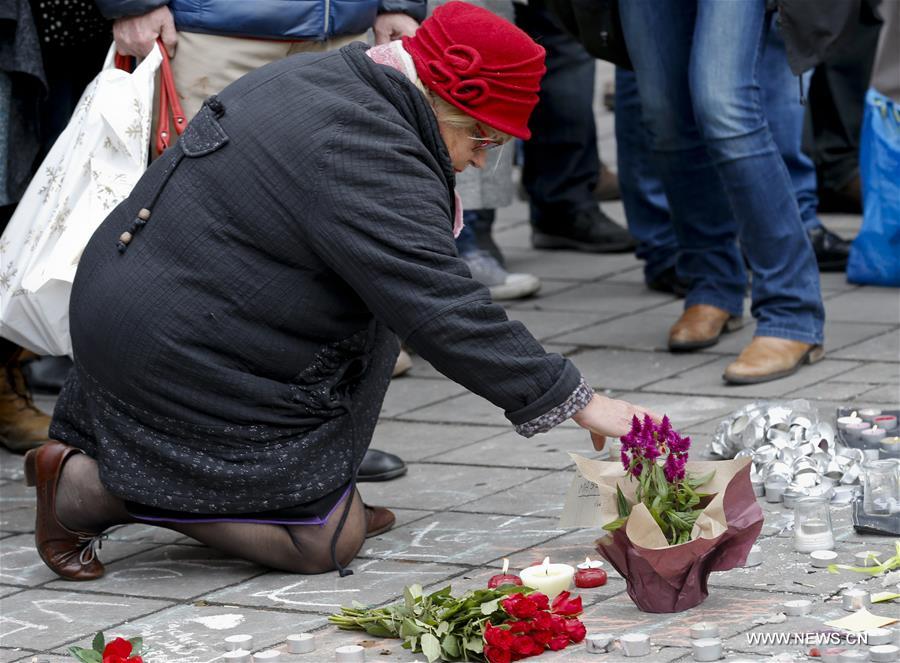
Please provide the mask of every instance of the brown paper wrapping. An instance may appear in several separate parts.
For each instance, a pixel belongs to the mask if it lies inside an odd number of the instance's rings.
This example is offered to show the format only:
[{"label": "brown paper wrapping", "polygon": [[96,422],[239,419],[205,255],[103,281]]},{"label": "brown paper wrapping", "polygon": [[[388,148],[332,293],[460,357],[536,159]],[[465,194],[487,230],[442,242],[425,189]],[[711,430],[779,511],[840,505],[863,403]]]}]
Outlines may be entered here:
[{"label": "brown paper wrapping", "polygon": [[[675,546],[669,545],[662,531],[643,504],[634,506],[625,526],[597,540],[597,550],[626,580],[628,594],[640,610],[660,613],[679,612],[699,605],[708,595],[707,580],[710,573],[743,566],[751,547],[761,531],[764,517],[749,480],[750,459],[714,462],[687,462],[686,471],[696,477],[715,469],[714,478],[697,490],[714,496],[697,519],[689,542]],[[634,503],[636,482],[625,476],[621,464],[589,460],[578,457],[576,462],[583,476],[597,484],[601,494],[600,506],[603,525],[617,519],[615,492],[617,484],[630,502]]]}]

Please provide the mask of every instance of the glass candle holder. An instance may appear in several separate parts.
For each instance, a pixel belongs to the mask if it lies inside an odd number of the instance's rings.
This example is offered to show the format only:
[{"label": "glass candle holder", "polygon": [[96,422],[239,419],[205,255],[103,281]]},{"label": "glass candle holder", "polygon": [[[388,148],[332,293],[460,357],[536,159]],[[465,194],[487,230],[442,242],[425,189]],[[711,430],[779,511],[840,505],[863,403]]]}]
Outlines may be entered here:
[{"label": "glass candle holder", "polygon": [[794,509],[794,547],[797,551],[807,553],[817,550],[831,550],[834,546],[834,538],[832,528],[829,502],[823,497],[805,497],[797,500]]},{"label": "glass candle holder", "polygon": [[886,516],[891,514],[893,505],[900,500],[900,465],[894,459],[869,461],[863,465],[863,487],[864,491],[863,508],[866,515]]}]

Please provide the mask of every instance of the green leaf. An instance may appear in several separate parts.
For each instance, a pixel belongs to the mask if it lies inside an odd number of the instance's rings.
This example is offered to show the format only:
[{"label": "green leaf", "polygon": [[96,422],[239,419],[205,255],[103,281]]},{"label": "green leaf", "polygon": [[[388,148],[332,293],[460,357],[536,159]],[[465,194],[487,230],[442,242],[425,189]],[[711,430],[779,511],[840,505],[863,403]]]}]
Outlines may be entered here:
[{"label": "green leaf", "polygon": [[617,530],[623,526],[627,520],[627,517],[622,517],[604,525],[602,529],[612,532]]},{"label": "green leaf", "polygon": [[441,621],[438,625],[437,629],[435,631],[435,635],[440,637],[450,632],[450,627],[449,623],[445,621]]},{"label": "green leaf", "polygon": [[482,615],[491,615],[499,609],[499,603],[500,599],[498,598],[491,601],[486,602],[482,603],[480,607],[480,611]]},{"label": "green leaf", "polygon": [[715,470],[708,473],[699,477],[695,477],[691,476],[686,477],[685,482],[686,483],[693,488],[696,488],[709,482],[715,476]]},{"label": "green leaf", "polygon": [[422,651],[426,657],[429,663],[433,663],[441,658],[441,645],[439,640],[431,633],[424,633],[421,638],[421,643]]},{"label": "green leaf", "polygon": [[417,636],[423,632],[423,629],[418,626],[412,619],[404,619],[401,624],[399,631],[399,636],[404,637]]},{"label": "green leaf", "polygon": [[93,650],[102,654],[105,646],[105,640],[104,635],[102,631],[98,631],[94,637],[92,643],[92,648]]},{"label": "green leaf", "polygon": [[136,637],[128,640],[132,645],[132,656],[139,655],[141,652],[143,646],[143,642],[142,637]]},{"label": "green leaf", "polygon": [[620,518],[627,518],[630,514],[630,507],[621,489],[617,483],[616,490],[616,494],[618,514]]},{"label": "green leaf", "polygon": [[443,638],[441,645],[442,650],[451,658],[458,658],[460,655],[460,647],[458,638],[451,634]]},{"label": "green leaf", "polygon": [[465,645],[465,649],[480,654],[483,652],[484,647],[484,643],[483,638],[479,636],[479,637],[470,638],[466,641]]},{"label": "green leaf", "polygon": [[380,622],[375,622],[373,623],[365,624],[365,631],[371,635],[378,637],[396,637],[397,633]]},{"label": "green leaf", "polygon": [[102,663],[102,653],[91,649],[87,649],[73,646],[69,648],[69,651],[75,658],[83,663]]}]

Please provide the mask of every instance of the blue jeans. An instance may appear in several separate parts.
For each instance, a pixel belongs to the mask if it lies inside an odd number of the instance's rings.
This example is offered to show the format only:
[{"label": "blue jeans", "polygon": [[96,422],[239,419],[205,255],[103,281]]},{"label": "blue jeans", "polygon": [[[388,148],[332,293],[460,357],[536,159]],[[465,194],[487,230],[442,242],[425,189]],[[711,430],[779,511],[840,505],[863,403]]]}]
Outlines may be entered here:
[{"label": "blue jeans", "polygon": [[823,341],[824,314],[814,253],[804,229],[789,174],[775,144],[764,113],[758,77],[766,34],[765,0],[624,0],[621,4],[622,24],[636,72],[644,125],[649,133],[654,163],[670,205],[672,224],[678,244],[677,272],[691,284],[685,305],[707,304],[741,315],[746,278],[737,239],[753,271],[751,312],[757,321],[756,334],[816,343]]},{"label": "blue jeans", "polygon": [[[638,241],[637,257],[644,261],[645,281],[650,282],[675,265],[677,252],[677,240],[670,222],[669,208],[662,185],[654,169],[649,137],[642,123],[641,107],[635,74],[617,67],[615,82],[616,107],[617,111],[615,124],[620,188],[630,231]],[[760,84],[762,89],[764,110],[774,140],[790,174],[803,224],[808,232],[823,225],[817,215],[818,200],[815,164],[801,148],[805,108],[801,105],[799,85],[788,64],[784,42],[773,14],[760,67]],[[801,78],[804,96],[809,87],[811,72],[806,72]]]}]

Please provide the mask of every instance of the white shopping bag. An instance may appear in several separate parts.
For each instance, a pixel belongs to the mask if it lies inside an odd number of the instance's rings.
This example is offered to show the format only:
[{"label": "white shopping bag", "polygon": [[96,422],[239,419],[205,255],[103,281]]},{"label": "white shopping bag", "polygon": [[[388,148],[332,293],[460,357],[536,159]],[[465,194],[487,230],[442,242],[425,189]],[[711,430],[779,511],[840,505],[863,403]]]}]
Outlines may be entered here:
[{"label": "white shopping bag", "polygon": [[163,58],[158,46],[130,73],[114,67],[115,45],[110,48],[103,69],[86,89],[68,125],[55,143],[27,189],[0,240],[0,335],[42,355],[72,355],[68,311],[72,283],[80,257],[92,234],[113,208],[126,198],[146,168],[149,149],[155,74]]}]

